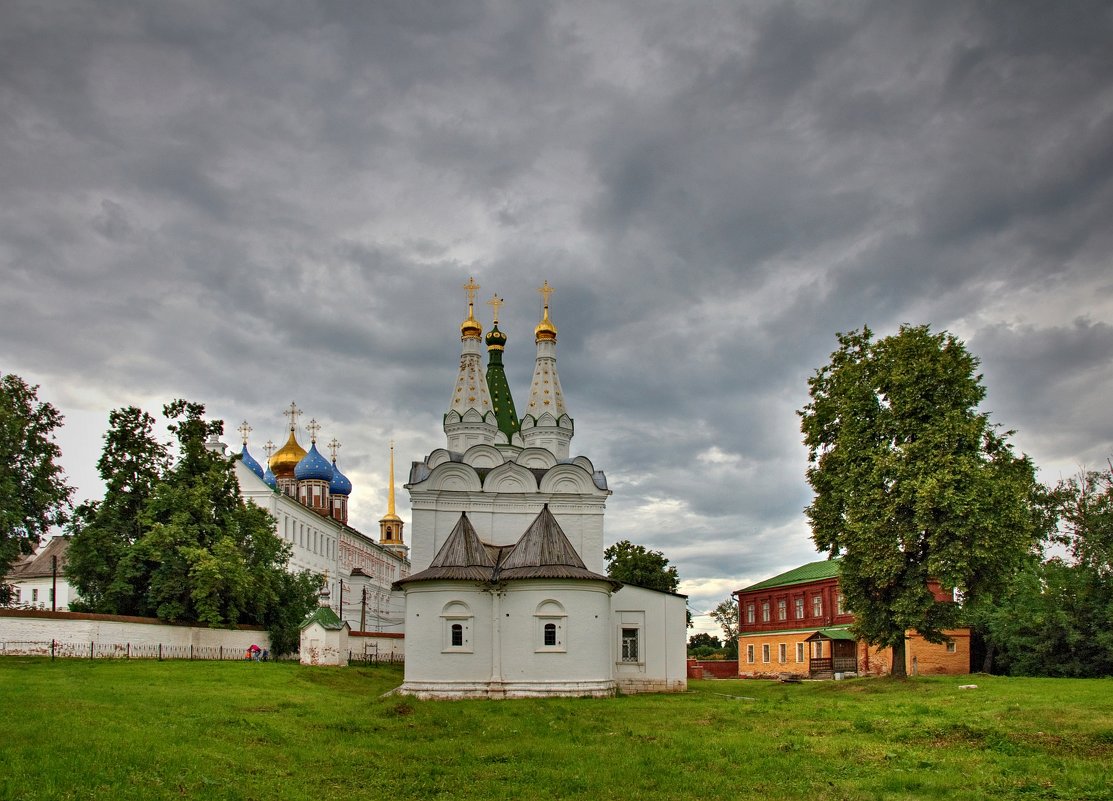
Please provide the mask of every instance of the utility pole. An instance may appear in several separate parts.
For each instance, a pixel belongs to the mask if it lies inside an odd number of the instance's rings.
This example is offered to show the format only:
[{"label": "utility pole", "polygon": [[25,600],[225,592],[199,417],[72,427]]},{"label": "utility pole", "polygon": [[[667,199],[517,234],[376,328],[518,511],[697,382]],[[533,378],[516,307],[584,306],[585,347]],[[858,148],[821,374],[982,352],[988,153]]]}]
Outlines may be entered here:
[{"label": "utility pole", "polygon": [[57,567],[57,555],[52,555],[51,559],[52,571],[52,588],[51,595],[52,611],[56,611]]},{"label": "utility pole", "polygon": [[365,584],[362,590],[360,624],[360,631],[365,633],[366,629],[365,625],[366,621],[367,588]]}]

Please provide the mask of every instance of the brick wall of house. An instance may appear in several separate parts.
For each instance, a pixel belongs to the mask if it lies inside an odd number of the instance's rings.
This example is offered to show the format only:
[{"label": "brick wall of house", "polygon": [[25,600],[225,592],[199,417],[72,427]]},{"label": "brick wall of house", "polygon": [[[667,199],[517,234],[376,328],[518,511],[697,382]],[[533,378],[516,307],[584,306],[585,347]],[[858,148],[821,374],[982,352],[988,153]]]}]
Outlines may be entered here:
[{"label": "brick wall of house", "polygon": [[[809,670],[809,644],[804,641],[814,632],[814,628],[805,631],[772,633],[758,633],[740,636],[739,643],[738,675],[752,678],[763,677],[774,678],[785,672],[807,677]],[[802,662],[797,660],[797,644],[803,644]],[[785,647],[785,662],[780,661],[780,647],[783,643]],[[769,661],[765,663],[763,646],[769,646]],[[751,661],[750,650],[751,645],[753,656]]]}]

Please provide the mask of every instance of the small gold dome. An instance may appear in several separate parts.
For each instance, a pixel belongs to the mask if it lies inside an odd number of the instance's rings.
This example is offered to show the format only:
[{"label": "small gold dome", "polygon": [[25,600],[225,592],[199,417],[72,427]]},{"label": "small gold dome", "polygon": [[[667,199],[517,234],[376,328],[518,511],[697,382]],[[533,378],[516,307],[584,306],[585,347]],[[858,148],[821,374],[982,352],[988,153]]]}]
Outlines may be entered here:
[{"label": "small gold dome", "polygon": [[556,340],[557,336],[557,329],[550,320],[548,306],[544,308],[544,315],[542,321],[535,327],[535,341],[548,340]]},{"label": "small gold dome", "polygon": [[293,431],[291,431],[287,443],[272,455],[269,461],[269,466],[276,478],[293,477],[295,467],[307,453],[297,442]]},{"label": "small gold dome", "polygon": [[480,339],[482,334],[482,328],[479,322],[472,316],[470,306],[469,309],[469,316],[461,325],[461,338],[471,338]]}]

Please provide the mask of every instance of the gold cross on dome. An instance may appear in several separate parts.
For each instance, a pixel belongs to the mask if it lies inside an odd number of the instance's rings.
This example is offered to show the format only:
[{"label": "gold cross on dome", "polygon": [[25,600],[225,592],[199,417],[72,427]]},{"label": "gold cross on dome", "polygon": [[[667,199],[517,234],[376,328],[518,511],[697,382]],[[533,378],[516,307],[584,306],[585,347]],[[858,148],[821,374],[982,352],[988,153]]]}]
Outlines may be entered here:
[{"label": "gold cross on dome", "polygon": [[554,288],[548,284],[547,280],[544,282],[542,287],[537,290],[542,296],[544,306],[549,307],[549,299],[554,290]]},{"label": "gold cross on dome", "polygon": [[337,452],[341,446],[341,443],[334,437],[330,442],[328,446],[332,457],[332,461],[335,462],[337,457]]},{"label": "gold cross on dome", "polygon": [[295,431],[297,426],[298,418],[303,412],[297,407],[295,402],[291,402],[290,406],[283,412],[284,416],[288,417],[290,421],[290,431]]},{"label": "gold cross on dome", "polygon": [[474,277],[470,277],[468,283],[463,286],[467,293],[469,306],[469,318],[471,315],[471,310],[475,299],[476,293],[481,286],[474,282]]},{"label": "gold cross on dome", "polygon": [[313,418],[306,426],[306,430],[310,433],[311,441],[315,443],[317,434],[322,426]]},{"label": "gold cross on dome", "polygon": [[249,426],[248,422],[244,420],[237,430],[241,433],[244,447],[247,445],[248,435],[253,429]]},{"label": "gold cross on dome", "polygon": [[277,446],[271,440],[267,440],[269,441],[264,445],[263,449],[269,461],[270,458],[277,449]]},{"label": "gold cross on dome", "polygon": [[498,320],[499,310],[505,301],[495,293],[490,301],[486,301],[488,305],[492,306],[493,310],[493,323],[497,324]]}]

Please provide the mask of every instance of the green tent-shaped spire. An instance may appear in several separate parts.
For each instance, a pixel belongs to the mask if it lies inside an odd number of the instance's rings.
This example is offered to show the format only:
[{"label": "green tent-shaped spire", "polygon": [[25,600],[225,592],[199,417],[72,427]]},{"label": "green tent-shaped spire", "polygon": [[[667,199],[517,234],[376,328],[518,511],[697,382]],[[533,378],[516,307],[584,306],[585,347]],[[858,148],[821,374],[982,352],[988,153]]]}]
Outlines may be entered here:
[{"label": "green tent-shaped spire", "polygon": [[493,306],[494,312],[492,328],[485,338],[488,350],[488,363],[486,376],[492,404],[499,430],[511,441],[514,435],[519,433],[520,425],[509,386],[505,374],[502,358],[507,338],[498,328],[498,308],[504,301],[496,295],[488,303]]}]

